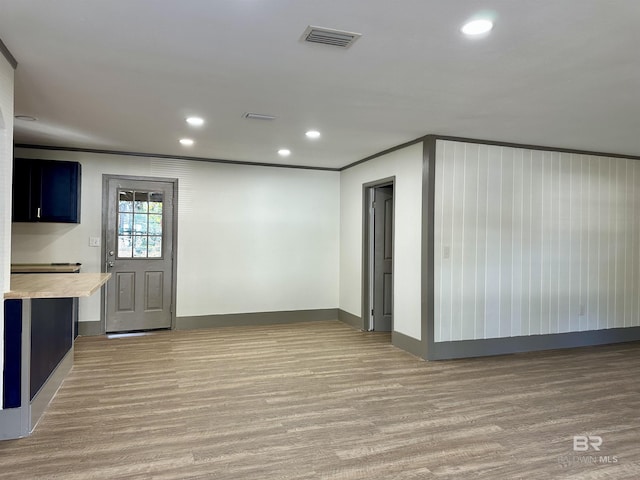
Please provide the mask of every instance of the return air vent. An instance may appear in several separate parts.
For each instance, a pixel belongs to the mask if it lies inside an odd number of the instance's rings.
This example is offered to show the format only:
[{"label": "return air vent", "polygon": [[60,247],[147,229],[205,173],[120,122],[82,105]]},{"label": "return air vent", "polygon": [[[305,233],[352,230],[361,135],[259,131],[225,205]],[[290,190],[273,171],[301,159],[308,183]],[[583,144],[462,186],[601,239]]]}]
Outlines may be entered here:
[{"label": "return air vent", "polygon": [[276,117],[272,115],[256,113],[252,113],[250,112],[244,114],[244,117],[248,119],[263,120],[274,120]]},{"label": "return air vent", "polygon": [[344,48],[350,47],[362,34],[351,32],[343,31],[321,27],[313,26],[308,26],[302,37],[303,40],[308,42],[317,43]]}]

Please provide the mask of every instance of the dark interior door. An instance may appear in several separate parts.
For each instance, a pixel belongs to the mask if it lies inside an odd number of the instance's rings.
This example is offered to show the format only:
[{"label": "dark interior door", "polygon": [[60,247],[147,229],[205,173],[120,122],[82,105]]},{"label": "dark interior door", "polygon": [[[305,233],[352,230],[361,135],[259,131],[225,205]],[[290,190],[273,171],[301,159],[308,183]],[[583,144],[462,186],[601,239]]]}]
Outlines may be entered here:
[{"label": "dark interior door", "polygon": [[394,212],[393,203],[393,186],[386,186],[374,188],[374,283],[373,292],[374,296],[373,309],[373,330],[378,331],[391,331],[393,322],[393,216]]}]

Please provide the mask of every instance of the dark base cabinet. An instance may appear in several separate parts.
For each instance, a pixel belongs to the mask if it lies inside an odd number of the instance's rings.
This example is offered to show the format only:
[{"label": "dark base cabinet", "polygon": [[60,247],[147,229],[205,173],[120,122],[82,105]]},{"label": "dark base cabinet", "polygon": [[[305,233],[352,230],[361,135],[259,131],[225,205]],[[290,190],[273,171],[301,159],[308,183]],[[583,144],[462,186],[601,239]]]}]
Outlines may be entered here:
[{"label": "dark base cabinet", "polygon": [[[29,380],[29,401],[33,399],[71,348],[73,343],[73,328],[77,303],[74,298],[30,299],[30,333]],[[22,378],[21,379],[22,363],[23,300],[13,299],[4,301],[5,317],[3,392],[3,408],[16,408],[21,406]]]},{"label": "dark base cabinet", "polygon": [[13,189],[13,202],[12,221],[17,222],[43,222],[66,223],[80,223],[80,207],[81,165],[77,162],[30,159],[18,159],[14,159]]},{"label": "dark base cabinet", "polygon": [[32,299],[31,310],[31,344],[30,387],[30,399],[32,400],[57,366],[71,348],[73,340],[74,298],[56,298],[46,299]]},{"label": "dark base cabinet", "polygon": [[16,408],[21,406],[21,384],[22,334],[22,300],[16,299],[13,299],[4,301],[4,359],[2,408]]},{"label": "dark base cabinet", "polygon": [[0,412],[0,440],[14,439],[28,436],[34,429],[58,389],[73,366],[73,340],[72,335],[76,298],[22,298],[4,300],[5,319],[4,354],[2,408]]}]

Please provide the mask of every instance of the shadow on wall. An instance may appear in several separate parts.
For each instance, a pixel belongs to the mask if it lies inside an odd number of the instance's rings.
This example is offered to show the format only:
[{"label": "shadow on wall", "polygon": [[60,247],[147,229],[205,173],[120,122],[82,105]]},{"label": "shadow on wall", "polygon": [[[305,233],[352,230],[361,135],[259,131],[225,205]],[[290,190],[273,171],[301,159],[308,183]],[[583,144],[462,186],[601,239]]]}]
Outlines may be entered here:
[{"label": "shadow on wall", "polygon": [[51,246],[52,239],[63,240],[66,235],[70,233],[80,225],[76,224],[35,223],[34,223],[12,223],[12,233],[20,235],[21,251],[28,250],[33,252],[37,252]]}]

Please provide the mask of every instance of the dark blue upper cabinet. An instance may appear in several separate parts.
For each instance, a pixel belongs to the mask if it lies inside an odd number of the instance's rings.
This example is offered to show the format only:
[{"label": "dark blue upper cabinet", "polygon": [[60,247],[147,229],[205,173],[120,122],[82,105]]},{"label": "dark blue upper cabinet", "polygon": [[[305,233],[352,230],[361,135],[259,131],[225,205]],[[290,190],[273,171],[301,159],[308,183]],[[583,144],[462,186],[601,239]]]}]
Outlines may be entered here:
[{"label": "dark blue upper cabinet", "polygon": [[13,189],[13,222],[43,222],[80,223],[80,205],[81,165],[77,162],[25,159],[15,159],[14,164]]}]

